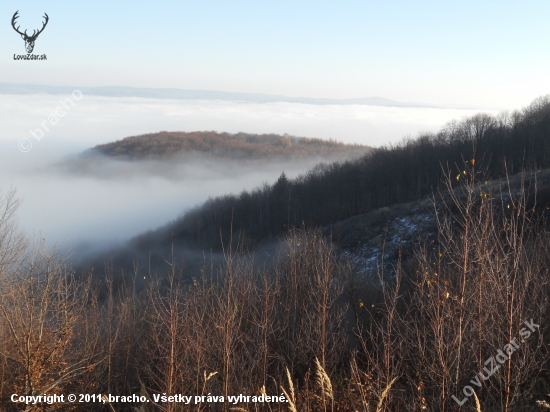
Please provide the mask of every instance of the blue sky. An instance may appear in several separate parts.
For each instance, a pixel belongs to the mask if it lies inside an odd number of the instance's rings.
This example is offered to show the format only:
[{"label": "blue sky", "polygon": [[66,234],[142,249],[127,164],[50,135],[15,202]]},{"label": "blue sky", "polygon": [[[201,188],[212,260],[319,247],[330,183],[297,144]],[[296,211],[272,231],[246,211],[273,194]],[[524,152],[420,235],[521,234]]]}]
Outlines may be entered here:
[{"label": "blue sky", "polygon": [[[169,87],[277,94],[293,96],[344,98],[382,96],[393,100],[506,109],[515,109],[527,104],[536,97],[550,92],[550,1],[510,1],[330,1],[101,1],[87,2],[3,0],[0,6],[0,82],[85,86],[121,85],[139,87]],[[19,10],[21,28],[40,28],[43,12],[50,14],[50,24],[37,40],[34,53],[47,53],[47,62],[13,61],[13,53],[25,53],[23,41],[11,28],[10,21],[15,10]]]}]

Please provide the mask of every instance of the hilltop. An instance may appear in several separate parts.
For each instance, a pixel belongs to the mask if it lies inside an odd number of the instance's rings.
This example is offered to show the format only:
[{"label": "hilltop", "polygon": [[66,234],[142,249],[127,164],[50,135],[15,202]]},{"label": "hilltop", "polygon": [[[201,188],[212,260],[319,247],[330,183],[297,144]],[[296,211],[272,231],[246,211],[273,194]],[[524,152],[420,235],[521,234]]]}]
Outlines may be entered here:
[{"label": "hilltop", "polygon": [[360,157],[371,150],[369,146],[357,145],[349,145],[332,140],[272,134],[222,133],[211,131],[179,132],[162,131],[157,133],[132,136],[110,143],[99,145],[85,152],[85,156],[93,156],[98,154],[119,160],[129,161],[149,159],[166,159],[190,153],[199,153],[203,155],[228,159],[303,158],[330,158],[334,160]]}]

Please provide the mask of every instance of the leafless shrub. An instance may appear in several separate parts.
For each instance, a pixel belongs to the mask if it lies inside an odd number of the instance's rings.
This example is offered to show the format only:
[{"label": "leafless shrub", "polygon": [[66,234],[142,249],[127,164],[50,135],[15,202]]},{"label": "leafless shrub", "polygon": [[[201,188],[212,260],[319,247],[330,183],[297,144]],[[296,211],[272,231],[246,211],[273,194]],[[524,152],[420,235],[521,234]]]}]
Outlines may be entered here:
[{"label": "leafless shrub", "polygon": [[[104,359],[99,332],[94,316],[94,296],[89,281],[76,281],[71,271],[56,254],[46,251],[43,245],[39,244],[35,252],[29,252],[21,262],[0,279],[0,317],[2,324],[2,350],[1,355],[11,374],[8,385],[4,382],[3,390],[26,395],[69,393],[77,389],[94,391],[99,382],[94,375],[94,371]],[[32,410],[31,404],[26,410]]]}]

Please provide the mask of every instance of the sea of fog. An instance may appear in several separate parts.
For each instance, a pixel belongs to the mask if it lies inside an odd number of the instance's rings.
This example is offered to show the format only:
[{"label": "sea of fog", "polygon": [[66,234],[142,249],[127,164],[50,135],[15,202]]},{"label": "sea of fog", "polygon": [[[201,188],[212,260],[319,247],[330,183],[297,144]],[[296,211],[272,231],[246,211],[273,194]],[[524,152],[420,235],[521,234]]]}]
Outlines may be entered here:
[{"label": "sea of fog", "polygon": [[[379,146],[427,131],[436,131],[447,122],[475,114],[474,110],[389,107],[358,105],[313,105],[294,103],[254,103],[133,98],[116,98],[74,95],[78,98],[62,95],[0,95],[0,190],[6,191],[14,187],[23,202],[18,213],[19,224],[31,235],[44,237],[48,244],[69,249],[83,244],[98,245],[111,245],[171,221],[190,208],[214,196],[238,192],[272,182],[284,171],[291,178],[305,172],[318,161],[274,162],[214,162],[197,158],[166,165],[112,163],[102,165],[112,173],[78,173],[54,166],[90,147],[129,136],[161,131],[185,131],[212,130],[222,132],[273,133],[335,139],[344,142]],[[59,99],[72,99],[75,104],[64,103],[70,110],[63,109]],[[157,166],[162,173],[155,173]]]}]

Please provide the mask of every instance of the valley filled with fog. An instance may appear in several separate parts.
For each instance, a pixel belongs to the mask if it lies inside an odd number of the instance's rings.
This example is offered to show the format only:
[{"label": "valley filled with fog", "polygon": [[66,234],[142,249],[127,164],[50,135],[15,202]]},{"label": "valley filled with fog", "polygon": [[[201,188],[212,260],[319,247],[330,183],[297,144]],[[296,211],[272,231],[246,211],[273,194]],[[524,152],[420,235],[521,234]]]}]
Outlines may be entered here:
[{"label": "valley filled with fog", "polygon": [[[46,238],[48,245],[71,249],[85,245],[106,247],[167,223],[210,197],[252,189],[265,183],[273,183],[283,171],[291,178],[305,172],[324,159],[257,161],[218,161],[194,156],[163,162],[143,162],[131,163],[106,159],[93,172],[63,168],[58,165],[93,146],[121,139],[128,136],[163,131],[212,130],[222,132],[275,133],[337,140],[343,142],[377,146],[400,141],[412,132],[436,131],[448,121],[472,115],[474,110],[442,109],[415,107],[388,107],[361,105],[321,105],[283,102],[265,103],[222,101],[100,97],[83,95],[53,126],[47,119],[60,105],[60,99],[71,98],[71,95],[33,95],[1,94],[0,99],[0,114],[3,127],[0,137],[0,189],[4,191],[15,188],[23,202],[18,215],[20,224],[29,234]],[[28,138],[33,147],[27,152],[20,151],[17,143],[24,138]],[[42,129],[44,136],[37,141],[28,130]]]}]

